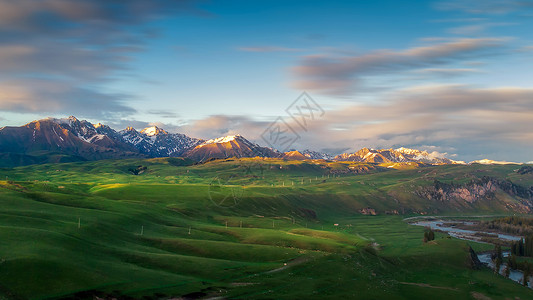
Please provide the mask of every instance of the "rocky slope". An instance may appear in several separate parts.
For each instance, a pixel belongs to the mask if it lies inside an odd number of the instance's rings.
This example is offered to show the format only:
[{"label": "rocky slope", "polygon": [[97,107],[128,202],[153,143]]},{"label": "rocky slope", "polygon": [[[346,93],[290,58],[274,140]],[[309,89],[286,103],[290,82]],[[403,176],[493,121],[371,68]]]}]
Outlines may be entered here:
[{"label": "rocky slope", "polygon": [[122,140],[131,145],[141,153],[151,157],[176,157],[181,156],[190,149],[203,142],[203,140],[189,137],[183,134],[171,134],[160,128],[155,126],[146,128],[139,132],[133,128],[129,127],[119,132]]},{"label": "rocky slope", "polygon": [[209,140],[202,143],[185,153],[185,157],[198,161],[204,161],[215,158],[224,158],[235,157],[239,158],[244,157],[254,157],[258,156],[263,157],[280,157],[282,154],[277,151],[270,148],[262,147],[249,141],[240,135],[233,135]]},{"label": "rocky slope", "polygon": [[395,149],[383,149],[379,150],[375,149],[363,148],[354,153],[345,153],[334,157],[334,160],[343,161],[351,161],[375,163],[405,162],[417,162],[433,164],[446,164],[455,163],[452,160],[432,154],[427,152],[414,149],[402,148]]},{"label": "rocky slope", "polygon": [[[114,158],[142,157],[142,155],[129,145],[119,140],[116,140],[104,134],[98,133],[97,129],[90,123],[85,121],[79,121],[74,117],[70,117],[65,119],[55,119],[51,118],[35,121],[20,127],[5,127],[0,129],[0,152],[21,157],[25,157],[31,164],[32,156],[37,157],[47,153],[53,153],[71,157],[74,160],[90,160]],[[43,162],[48,162],[45,158]]]},{"label": "rocky slope", "polygon": [[118,132],[106,125],[100,124],[94,124],[71,116],[63,119],[50,118],[34,121],[19,127],[6,127],[0,128],[0,166],[14,166],[38,163],[125,158],[140,157],[170,157],[181,156],[186,151],[203,142],[203,140],[192,138],[182,134],[171,134],[157,127],[150,127],[139,132],[130,127],[122,131]]},{"label": "rocky slope", "polygon": [[306,156],[299,151],[293,150],[295,151],[289,151],[284,153],[282,157],[283,159],[292,160],[305,160],[310,158]]},{"label": "rocky slope", "polygon": [[436,180],[433,185],[417,190],[416,194],[421,197],[429,200],[447,203],[455,203],[459,205],[472,204],[482,201],[488,201],[503,198],[497,193],[505,194],[511,198],[519,200],[516,202],[510,202],[505,204],[509,210],[518,211],[528,213],[533,209],[533,187],[525,187],[514,183],[510,181],[487,176],[483,177],[463,184],[447,183]]}]

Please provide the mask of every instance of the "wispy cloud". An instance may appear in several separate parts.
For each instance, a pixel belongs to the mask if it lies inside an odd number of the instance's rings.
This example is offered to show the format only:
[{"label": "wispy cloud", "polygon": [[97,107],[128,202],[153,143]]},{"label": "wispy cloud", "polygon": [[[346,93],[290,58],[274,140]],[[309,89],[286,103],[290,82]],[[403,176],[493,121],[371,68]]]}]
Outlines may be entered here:
[{"label": "wispy cloud", "polygon": [[258,140],[261,133],[266,129],[270,122],[268,121],[260,121],[246,116],[232,115],[213,115],[204,119],[194,120],[185,125],[181,126],[179,130],[189,135],[208,139],[223,136],[238,134],[243,135],[253,140]]},{"label": "wispy cloud", "polygon": [[[312,149],[335,154],[342,152],[353,152],[363,147],[384,148],[393,148],[403,146],[445,153],[452,158],[467,161],[487,157],[500,160],[528,161],[532,159],[530,150],[533,145],[533,118],[533,89],[512,87],[479,88],[467,85],[434,85],[432,86],[415,86],[388,93],[372,104],[364,102],[349,105],[338,109],[325,111],[324,116],[309,123],[306,131],[299,131],[300,139],[292,146],[297,149]],[[120,126],[134,125],[139,129],[155,124],[171,132],[178,132],[205,139],[236,134],[241,134],[252,141],[266,146],[260,135],[276,118],[258,120],[250,117],[238,115],[215,115],[202,119],[194,120],[183,125],[168,123],[157,123],[125,121]],[[294,128],[300,128],[291,118],[286,118],[287,123]]]},{"label": "wispy cloud", "polygon": [[150,21],[171,13],[188,12],[194,13],[194,1],[166,1],[162,0],[148,1],[139,0],[121,1],[91,0],[22,0],[16,1],[0,0],[0,84],[10,92],[0,93],[0,110],[8,111],[76,114],[82,117],[106,117],[127,115],[136,111],[126,103],[131,97],[127,95],[108,92],[104,85],[120,76],[124,76],[128,69],[128,64],[137,52],[142,51],[145,41],[156,36],[156,32],[148,26]]},{"label": "wispy cloud", "polygon": [[179,116],[178,114],[171,111],[163,110],[150,110],[146,113],[153,115],[164,118],[178,118]]},{"label": "wispy cloud", "polygon": [[[349,147],[352,151],[364,146],[382,148],[405,146],[419,147],[423,145],[433,145],[444,149],[456,147],[461,159],[475,159],[473,155],[482,153],[491,154],[498,159],[530,160],[531,154],[529,150],[533,145],[533,134],[530,129],[533,125],[533,89],[508,87],[492,88],[479,88],[461,85],[439,85],[414,87],[390,93],[378,104],[357,104],[333,111],[327,111],[324,117],[311,124],[309,134],[303,133],[301,139],[311,147],[326,143]],[[513,149],[512,153],[504,152],[509,149]]]},{"label": "wispy cloud", "polygon": [[413,71],[412,73],[426,76],[430,75],[431,76],[453,77],[463,75],[475,73],[482,73],[482,71],[477,69],[467,68],[426,68],[422,69],[418,69]]},{"label": "wispy cloud", "polygon": [[92,89],[81,87],[57,80],[39,79],[18,79],[14,80],[8,80],[0,82],[0,110],[23,113],[63,113],[92,118],[106,119],[116,117],[120,117],[130,115],[136,111],[127,104],[131,96],[113,93],[103,93]]},{"label": "wispy cloud", "polygon": [[[530,129],[533,128],[533,89],[516,88],[512,87],[484,88],[462,85],[439,85],[435,86],[417,86],[390,93],[376,104],[355,104],[336,110],[326,111],[324,116],[310,123],[307,132],[299,132],[301,138],[294,147],[302,150],[307,148],[330,151],[355,151],[362,147],[386,148],[406,146],[441,152],[458,153],[458,159],[467,160],[479,159],[481,154],[497,159],[502,159],[526,161],[531,160],[530,150],[533,145],[533,134]],[[179,129],[194,136],[210,138],[230,134],[240,133],[261,144],[260,135],[270,123],[241,116],[213,116],[194,122]],[[287,119],[288,123],[297,128],[296,124]]]},{"label": "wispy cloud", "polygon": [[482,23],[466,25],[457,27],[455,27],[451,28],[447,31],[453,34],[462,35],[467,35],[469,36],[481,34],[491,28],[497,27],[518,25],[517,23],[505,22],[482,22]]},{"label": "wispy cloud", "polygon": [[283,47],[271,46],[258,46],[254,47],[239,47],[238,50],[246,52],[298,52],[302,51],[302,49],[292,48]]},{"label": "wispy cloud", "polygon": [[518,48],[518,52],[533,52],[533,45],[529,46],[524,46],[519,49]]},{"label": "wispy cloud", "polygon": [[292,83],[295,88],[333,95],[345,95],[352,94],[358,82],[366,76],[378,74],[389,74],[394,72],[409,71],[421,68],[430,68],[450,64],[462,60],[466,60],[490,53],[495,49],[503,47],[506,39],[502,38],[463,38],[430,45],[411,48],[402,51],[380,50],[357,56],[343,56],[319,55],[305,56],[299,65],[291,69],[296,78]]},{"label": "wispy cloud", "polygon": [[477,14],[505,14],[515,12],[522,12],[525,10],[533,9],[533,1],[529,0],[448,0],[446,1],[438,2],[435,7],[442,10],[454,10]]}]

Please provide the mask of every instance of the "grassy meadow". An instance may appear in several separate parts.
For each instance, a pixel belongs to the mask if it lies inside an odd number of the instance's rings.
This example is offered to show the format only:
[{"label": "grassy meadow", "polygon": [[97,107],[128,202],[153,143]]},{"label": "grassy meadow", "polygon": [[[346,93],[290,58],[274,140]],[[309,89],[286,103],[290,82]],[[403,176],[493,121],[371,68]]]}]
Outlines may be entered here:
[{"label": "grassy meadow", "polygon": [[[371,164],[267,159],[218,160],[199,165],[178,157],[142,160],[116,160],[37,165],[0,169],[0,299],[47,299],[109,297],[166,299],[173,297],[235,299],[425,299],[487,299],[532,299],[533,291],[493,273],[489,268],[471,268],[469,246],[477,251],[490,250],[493,246],[454,239],[438,233],[436,240],[426,244],[422,242],[424,228],[407,224],[403,219],[420,213],[453,215],[510,214],[500,203],[482,203],[460,208],[415,197],[412,191],[434,183],[434,179],[459,183],[486,176],[510,178],[525,185],[533,185],[533,176],[518,177],[513,171],[517,166],[466,166],[454,165],[423,167],[400,166],[396,169]],[[372,208],[378,215],[362,215],[361,210]],[[132,170],[142,170],[136,176]]]}]

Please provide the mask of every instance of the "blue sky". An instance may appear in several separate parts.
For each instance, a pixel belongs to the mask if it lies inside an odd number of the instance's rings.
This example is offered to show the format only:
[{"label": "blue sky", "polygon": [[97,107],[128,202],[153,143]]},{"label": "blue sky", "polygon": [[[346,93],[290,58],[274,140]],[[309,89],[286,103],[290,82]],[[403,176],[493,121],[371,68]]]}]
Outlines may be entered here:
[{"label": "blue sky", "polygon": [[405,146],[446,153],[449,157],[466,161],[484,158],[524,162],[533,160],[530,150],[533,145],[533,55],[533,0],[354,1],[186,1],[23,0],[17,1],[0,0],[0,126],[18,126],[35,119],[73,115],[81,119],[106,123],[117,129],[130,125],[141,128],[154,123],[168,130],[203,138],[239,133],[259,143],[261,134],[276,117],[286,118],[289,125],[296,125],[284,110],[306,90],[326,112],[299,132],[301,137],[294,146],[299,149],[311,148],[332,153],[355,151],[361,147],[385,148]]}]

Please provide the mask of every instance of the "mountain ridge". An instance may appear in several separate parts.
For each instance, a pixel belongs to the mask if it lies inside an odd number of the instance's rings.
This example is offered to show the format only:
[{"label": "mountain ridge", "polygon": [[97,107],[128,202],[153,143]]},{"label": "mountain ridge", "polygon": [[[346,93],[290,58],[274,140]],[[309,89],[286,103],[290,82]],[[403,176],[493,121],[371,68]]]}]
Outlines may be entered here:
[{"label": "mountain ridge", "polygon": [[[323,160],[360,162],[381,164],[394,163],[443,164],[464,164],[464,162],[452,160],[439,153],[401,147],[394,149],[380,149],[364,148],[352,153],[343,153],[335,156],[307,149],[302,151],[294,150],[283,153],[275,149],[264,147],[250,141],[238,134],[225,136],[208,140],[191,137],[180,133],[170,133],[156,126],[151,126],[138,131],[133,126],[117,131],[109,126],[101,123],[93,124],[85,120],[79,120],[73,116],[66,118],[48,118],[36,120],[19,127],[7,126],[0,128],[0,151],[7,160],[20,160],[20,163],[8,162],[3,165],[22,165],[27,164],[49,162],[45,157],[47,153],[58,155],[67,160],[92,160],[137,157],[177,157],[182,156],[200,162],[212,159],[218,159],[234,157],[262,157],[281,158],[289,160],[323,159]],[[507,163],[484,159],[470,163],[500,164]],[[38,160],[36,153],[40,155]]]}]

